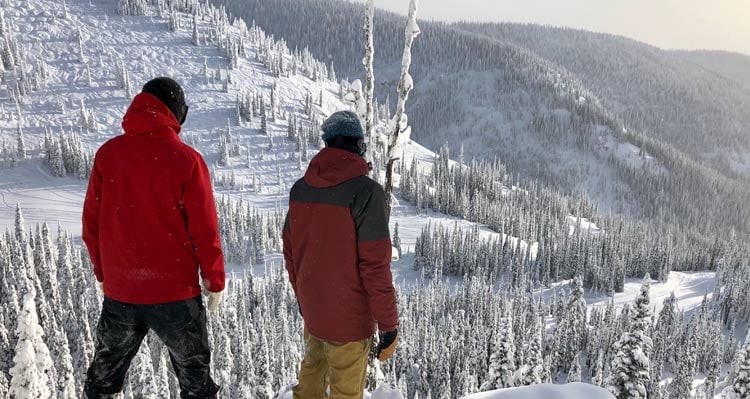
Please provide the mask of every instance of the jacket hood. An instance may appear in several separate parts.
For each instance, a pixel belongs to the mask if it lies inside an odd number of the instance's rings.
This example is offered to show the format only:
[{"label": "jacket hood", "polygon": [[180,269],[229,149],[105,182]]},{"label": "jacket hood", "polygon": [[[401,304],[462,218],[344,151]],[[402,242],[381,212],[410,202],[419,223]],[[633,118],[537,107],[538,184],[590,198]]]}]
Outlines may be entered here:
[{"label": "jacket hood", "polygon": [[312,160],[308,168],[304,178],[305,183],[313,187],[317,187],[322,188],[335,186],[357,177],[366,175],[369,171],[369,166],[362,157],[348,151],[336,148],[327,147],[321,150]]},{"label": "jacket hood", "polygon": [[122,122],[122,127],[126,134],[138,135],[149,134],[178,134],[181,130],[181,126],[168,107],[152,94],[148,93],[139,93],[134,99],[127,111]]}]

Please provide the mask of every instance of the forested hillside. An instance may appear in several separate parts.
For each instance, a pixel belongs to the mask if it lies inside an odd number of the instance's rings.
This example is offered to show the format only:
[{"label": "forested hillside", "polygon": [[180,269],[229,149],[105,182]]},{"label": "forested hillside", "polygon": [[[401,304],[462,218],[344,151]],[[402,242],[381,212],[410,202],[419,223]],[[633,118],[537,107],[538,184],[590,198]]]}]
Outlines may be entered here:
[{"label": "forested hillside", "polygon": [[[750,125],[750,90],[736,84],[736,80],[686,61],[675,52],[667,51],[623,37],[571,29],[519,24],[455,24],[456,28],[481,34],[505,43],[511,43],[526,48],[572,73],[601,100],[603,105],[620,118],[629,128],[669,144],[706,164],[714,166],[731,175],[732,171],[747,172],[739,165],[735,165],[732,161],[744,160],[750,146],[747,130]],[[714,63],[730,68],[730,64],[723,59]]]},{"label": "forested hillside", "polygon": [[[447,144],[454,157],[499,159],[518,181],[536,180],[562,191],[588,196],[600,210],[638,217],[649,223],[667,224],[713,242],[715,235],[725,236],[732,228],[740,232],[750,231],[748,210],[742,204],[750,202],[750,189],[743,174],[748,120],[749,93],[731,84],[729,80],[660,50],[622,38],[581,32],[522,25],[470,25],[423,22],[421,38],[414,44],[413,69],[416,85],[409,107],[414,138],[435,151]],[[306,49],[335,68],[339,76],[359,77],[362,71],[361,26],[363,8],[360,4],[328,0],[279,0],[273,8],[267,0],[215,0],[234,14],[286,39],[291,46]],[[387,101],[395,83],[404,18],[382,10],[375,15],[376,93],[382,104]],[[513,35],[502,36],[509,29]]]},{"label": "forested hillside", "polygon": [[692,51],[674,51],[677,56],[690,61],[710,71],[740,83],[750,90],[750,55],[721,51],[698,50]]}]

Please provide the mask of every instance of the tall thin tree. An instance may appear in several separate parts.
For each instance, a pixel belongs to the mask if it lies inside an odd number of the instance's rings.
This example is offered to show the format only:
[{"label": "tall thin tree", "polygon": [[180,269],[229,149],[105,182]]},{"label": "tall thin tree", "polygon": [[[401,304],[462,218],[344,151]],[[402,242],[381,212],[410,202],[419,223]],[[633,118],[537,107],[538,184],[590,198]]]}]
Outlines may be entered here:
[{"label": "tall thin tree", "polygon": [[402,60],[400,80],[398,87],[399,98],[397,105],[396,114],[392,122],[387,151],[385,193],[387,204],[388,217],[390,218],[391,210],[391,198],[393,190],[393,179],[394,165],[401,155],[400,145],[398,144],[407,142],[410,132],[408,126],[408,120],[405,113],[405,106],[411,91],[414,85],[413,79],[409,72],[412,59],[411,48],[414,40],[421,33],[416,19],[418,7],[418,0],[411,0],[410,2],[407,25],[405,29],[405,42]]}]

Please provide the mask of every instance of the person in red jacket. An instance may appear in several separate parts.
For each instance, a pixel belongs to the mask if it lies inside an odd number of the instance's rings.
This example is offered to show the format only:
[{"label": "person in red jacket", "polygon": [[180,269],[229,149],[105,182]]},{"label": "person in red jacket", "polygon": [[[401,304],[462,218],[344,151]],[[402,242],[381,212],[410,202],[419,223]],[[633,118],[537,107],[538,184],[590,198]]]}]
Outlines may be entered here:
[{"label": "person in red jacket", "polygon": [[396,299],[390,268],[392,246],[389,231],[385,196],[382,187],[368,177],[369,166],[363,158],[366,150],[363,130],[356,114],[344,111],[333,114],[322,126],[326,146],[311,162],[304,178],[295,183],[290,192],[289,209],[283,232],[284,255],[290,282],[297,297],[305,327],[306,352],[301,365],[298,385],[293,388],[294,399],[317,399],[325,397],[326,385],[330,387],[330,399],[362,398],[368,357],[373,334],[379,329],[380,342],[376,355],[384,362],[394,353],[398,336],[398,319]]},{"label": "person in red jacket", "polygon": [[125,375],[147,332],[152,329],[166,346],[179,382],[182,398],[215,398],[219,389],[210,376],[210,352],[199,275],[209,299],[208,309],[218,307],[225,284],[224,263],[213,194],[208,168],[200,154],[181,141],[178,136],[188,111],[183,90],[173,79],[158,78],[148,82],[134,99],[122,121],[124,134],[109,140],[97,151],[83,208],[83,238],[94,266],[94,273],[103,291],[104,301],[96,333],[96,350],[88,371],[84,390],[87,398],[110,398],[122,390]]}]

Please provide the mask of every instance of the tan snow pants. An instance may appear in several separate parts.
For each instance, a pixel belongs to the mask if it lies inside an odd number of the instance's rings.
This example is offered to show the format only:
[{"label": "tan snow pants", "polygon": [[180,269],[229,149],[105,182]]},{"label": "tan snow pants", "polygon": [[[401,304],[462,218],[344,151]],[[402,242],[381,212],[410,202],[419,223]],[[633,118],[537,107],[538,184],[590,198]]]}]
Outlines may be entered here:
[{"label": "tan snow pants", "polygon": [[[363,395],[365,377],[372,338],[361,341],[346,343],[337,343],[320,340],[305,331],[306,352],[302,361],[298,385],[293,388],[293,399],[323,399],[327,397],[331,399],[361,399]],[[330,396],[326,395],[326,387],[330,387]]]}]

